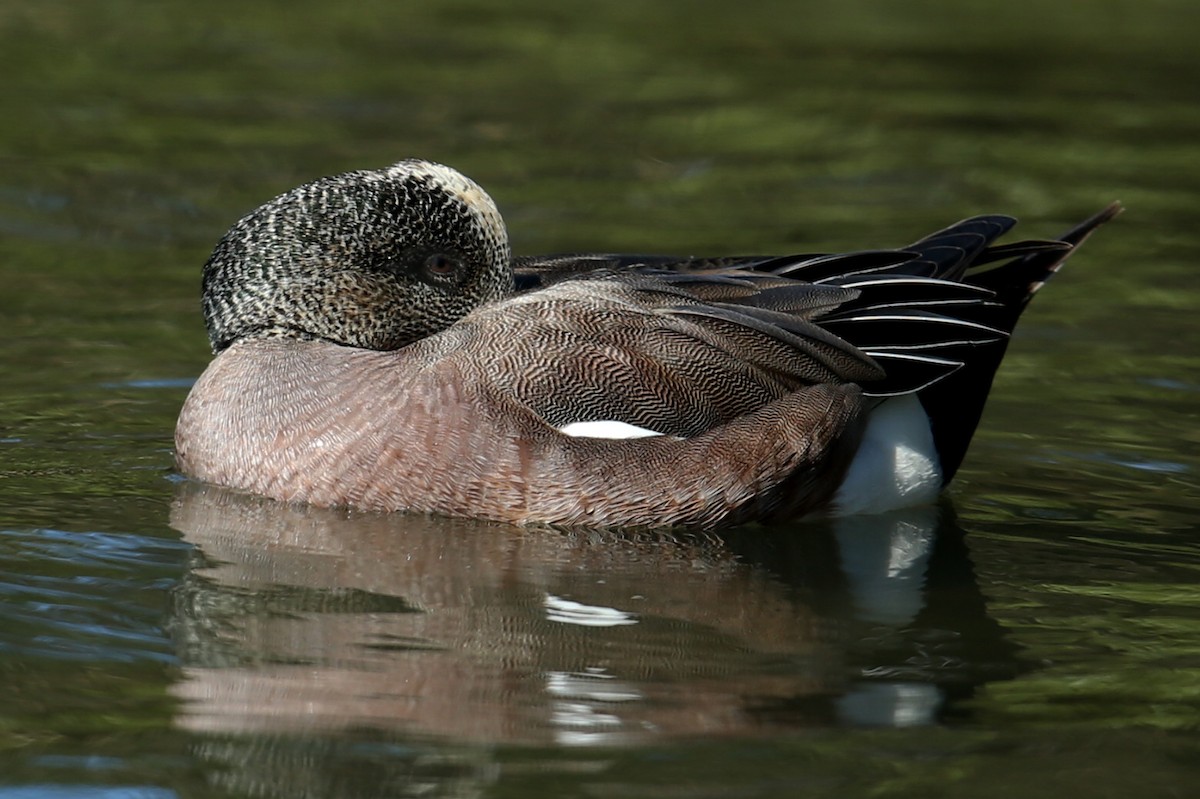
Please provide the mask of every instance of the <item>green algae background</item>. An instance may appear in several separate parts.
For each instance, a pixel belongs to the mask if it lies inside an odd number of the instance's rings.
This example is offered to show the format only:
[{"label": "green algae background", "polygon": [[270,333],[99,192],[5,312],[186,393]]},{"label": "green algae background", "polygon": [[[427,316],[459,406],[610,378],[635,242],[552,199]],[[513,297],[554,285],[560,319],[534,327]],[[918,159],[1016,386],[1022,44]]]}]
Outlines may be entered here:
[{"label": "green algae background", "polygon": [[[1188,795],[1200,778],[1200,543],[1197,529],[1200,410],[1200,232],[1200,6],[1181,0],[1069,2],[703,2],[151,3],[11,2],[0,8],[0,517],[0,797],[79,796],[1134,796]],[[899,246],[970,213],[1013,212],[1026,236],[1050,236],[1116,198],[1128,206],[1035,302],[1014,339],[970,455],[945,504],[958,519],[937,529],[952,546],[925,588],[925,614],[901,629],[881,631],[844,610],[843,585],[821,571],[828,532],[791,524],[730,543],[748,569],[841,630],[838,673],[847,681],[902,678],[938,686],[947,697],[934,725],[880,729],[837,721],[838,684],[769,708],[771,735],[664,736],[633,747],[574,748],[514,739],[469,740],[370,728],[300,733],[197,731],[177,690],[195,665],[283,657],[269,647],[241,651],[227,636],[244,619],[306,618],[320,612],[285,589],[213,584],[213,558],[173,527],[172,427],[180,402],[209,357],[198,302],[200,268],[214,242],[238,216],[283,190],[326,173],[382,165],[412,155],[448,162],[482,182],[505,212],[516,252],[594,249],[722,254]],[[387,603],[344,613],[399,613]],[[705,653],[677,651],[681,670]]]}]

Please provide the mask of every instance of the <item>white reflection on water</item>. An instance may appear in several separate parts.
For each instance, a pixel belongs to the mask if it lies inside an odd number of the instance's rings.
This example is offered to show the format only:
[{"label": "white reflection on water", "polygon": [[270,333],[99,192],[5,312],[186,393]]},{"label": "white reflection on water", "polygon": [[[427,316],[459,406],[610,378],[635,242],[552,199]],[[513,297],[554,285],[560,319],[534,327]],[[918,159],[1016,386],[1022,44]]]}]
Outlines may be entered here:
[{"label": "white reflection on water", "polygon": [[922,589],[927,565],[934,541],[937,519],[937,508],[923,507],[903,511],[883,517],[873,516],[849,517],[837,520],[834,528],[840,549],[843,569],[849,581],[855,607],[865,620],[898,626],[912,621],[923,605]]},{"label": "white reflection on water", "polygon": [[547,593],[544,600],[547,619],[554,622],[573,624],[588,627],[609,627],[638,623],[635,615],[614,608],[583,604]]},{"label": "white reflection on water", "polygon": [[931,724],[935,719],[935,714],[942,702],[942,694],[936,686],[924,683],[880,682],[871,683],[860,683],[838,700],[839,717],[846,722],[861,726],[907,727]]}]

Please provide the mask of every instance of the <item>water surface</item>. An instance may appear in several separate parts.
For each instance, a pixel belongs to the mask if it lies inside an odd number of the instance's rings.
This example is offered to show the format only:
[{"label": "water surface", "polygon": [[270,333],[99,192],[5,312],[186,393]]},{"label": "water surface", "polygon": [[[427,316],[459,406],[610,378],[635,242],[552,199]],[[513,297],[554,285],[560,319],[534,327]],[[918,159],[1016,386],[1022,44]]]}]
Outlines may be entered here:
[{"label": "water surface", "polygon": [[[118,0],[102,4],[12,4],[1,10],[0,320],[0,797],[323,796],[1184,796],[1200,783],[1200,597],[1197,261],[1200,12],[1186,1],[817,3],[435,3],[144,5]],[[1129,206],[1035,302],[1017,334],[963,472],[938,507],[886,517],[741,530],[721,537],[565,533],[454,521],[291,508],[181,481],[172,472],[171,433],[180,402],[209,359],[197,301],[200,264],[226,227],[249,208],[306,179],[416,155],[453,163],[486,185],[505,212],[517,252],[583,249],[728,253],[896,246],[972,212],[1015,212],[1028,236],[1050,236],[1116,198]]]}]

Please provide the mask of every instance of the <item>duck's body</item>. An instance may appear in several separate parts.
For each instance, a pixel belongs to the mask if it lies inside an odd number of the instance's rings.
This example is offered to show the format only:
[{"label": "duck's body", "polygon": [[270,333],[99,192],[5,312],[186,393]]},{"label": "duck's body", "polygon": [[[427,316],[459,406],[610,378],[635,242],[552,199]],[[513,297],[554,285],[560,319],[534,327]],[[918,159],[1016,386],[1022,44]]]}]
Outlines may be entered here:
[{"label": "duck's body", "polygon": [[[220,243],[205,269],[205,316],[217,357],[196,384],[181,414],[176,436],[178,466],[189,476],[289,501],[470,516],[520,523],[708,527],[819,512],[873,512],[932,500],[960,464],[1013,326],[1031,296],[1085,235],[1117,212],[1115,205],[1055,241],[990,246],[1014,221],[1006,217],[974,217],[902,250],[839,255],[707,260],[611,255],[570,255],[510,260],[502,222],[486,193],[454,171],[424,162],[403,162],[389,169],[327,178],[283,195],[239,222]],[[967,269],[999,259],[1009,263],[973,276]]]}]

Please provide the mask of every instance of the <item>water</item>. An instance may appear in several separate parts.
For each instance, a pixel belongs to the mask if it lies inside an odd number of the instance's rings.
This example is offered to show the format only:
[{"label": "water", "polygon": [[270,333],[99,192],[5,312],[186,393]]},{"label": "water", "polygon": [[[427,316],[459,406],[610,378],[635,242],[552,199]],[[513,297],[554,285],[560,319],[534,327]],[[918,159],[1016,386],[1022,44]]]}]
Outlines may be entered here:
[{"label": "water", "polygon": [[[421,4],[114,3],[9,5],[0,11],[0,159],[0,703],[0,797],[351,796],[1183,796],[1200,784],[1200,594],[1197,288],[1200,110],[1199,11],[1181,0],[1034,3],[630,4],[436,2]],[[199,264],[234,218],[277,192],[320,175],[418,155],[455,164],[489,188],[506,214],[518,252],[587,248],[722,253],[895,245],[975,211],[1016,212],[1027,235],[1051,235],[1115,198],[1129,206],[1036,301],[1017,334],[963,472],[939,507],[892,517],[742,530],[720,538],[525,531],[467,522],[285,508],[176,479],[170,440],[179,403],[208,358],[197,301]]]}]

